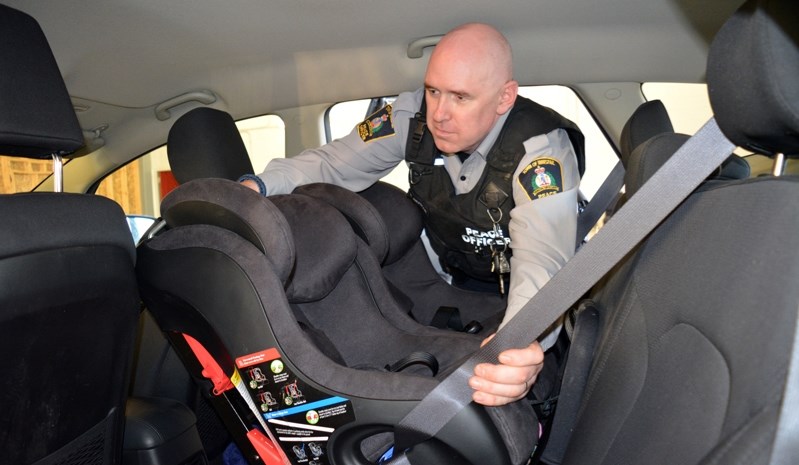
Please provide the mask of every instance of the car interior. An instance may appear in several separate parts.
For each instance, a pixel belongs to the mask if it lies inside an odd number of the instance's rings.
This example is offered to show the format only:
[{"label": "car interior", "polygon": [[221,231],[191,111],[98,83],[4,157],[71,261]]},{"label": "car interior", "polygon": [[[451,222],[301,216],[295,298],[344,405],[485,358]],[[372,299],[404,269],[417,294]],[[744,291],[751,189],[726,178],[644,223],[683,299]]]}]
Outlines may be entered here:
[{"label": "car interior", "polygon": [[[239,465],[396,465],[793,464],[799,460],[799,247],[799,179],[793,162],[799,155],[799,4],[791,0],[764,0],[693,2],[602,0],[602,17],[595,20],[566,7],[535,6],[543,18],[570,27],[547,40],[517,13],[499,15],[513,44],[520,77],[544,69],[530,84],[561,84],[575,90],[617,149],[608,167],[592,165],[592,146],[586,145],[586,171],[607,179],[580,202],[586,228],[575,239],[577,253],[502,329],[503,298],[452,287],[434,269],[422,244],[423,215],[403,189],[383,180],[358,193],[325,182],[305,184],[289,194],[264,196],[236,182],[240,175],[261,170],[237,121],[275,111],[286,121],[286,151],[299,150],[319,128],[332,103],[368,98],[367,116],[398,92],[418,87],[429,51],[448,22],[434,17],[459,4],[426,5],[413,1],[401,7],[374,4],[383,21],[351,34],[340,33],[366,5],[265,2],[274,9],[268,32],[245,14],[261,10],[252,5],[178,7],[178,2],[89,2],[74,9],[9,1],[0,6],[0,159],[50,161],[53,169],[30,192],[0,193],[0,345],[5,375],[0,396],[0,462],[12,464]],[[527,346],[563,314],[567,322],[557,346],[556,385],[536,386],[531,396],[498,408],[473,403],[467,380],[477,362],[494,360],[504,348]],[[158,205],[137,237],[121,203],[97,193],[102,179],[163,144],[174,186],[152,198]],[[651,78],[705,83],[712,116],[695,134],[684,133],[662,100],[645,98],[639,88]],[[120,69],[99,60],[116,27],[122,40],[139,30]],[[171,26],[185,56],[158,54],[136,61]],[[679,47],[682,69],[658,61],[657,47],[636,51],[637,34],[652,35],[663,51]],[[494,6],[468,0],[457,20],[491,18]],[[678,24],[692,33],[620,27],[649,19],[663,13],[663,28]],[[585,81],[576,78],[601,46],[617,46]],[[232,52],[232,42],[242,34],[266,41]],[[95,27],[55,27],[60,18],[84,18]],[[217,42],[187,31],[199,23]],[[285,18],[308,18],[299,32],[294,30]],[[364,50],[355,46],[372,32],[376,41]],[[629,60],[638,74],[617,75]],[[294,38],[285,48],[264,39]],[[533,18],[532,6],[510,3]],[[105,73],[81,74],[82,69],[106,67]],[[170,94],[177,82],[189,91]],[[368,81],[345,90],[344,82]]]}]

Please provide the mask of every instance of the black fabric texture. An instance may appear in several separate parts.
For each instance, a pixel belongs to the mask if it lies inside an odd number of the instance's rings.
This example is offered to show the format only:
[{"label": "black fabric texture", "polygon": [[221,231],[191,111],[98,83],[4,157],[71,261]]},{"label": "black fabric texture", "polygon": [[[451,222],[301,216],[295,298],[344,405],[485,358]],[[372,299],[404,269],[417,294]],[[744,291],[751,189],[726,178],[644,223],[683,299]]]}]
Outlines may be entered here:
[{"label": "black fabric texture", "polygon": [[[673,133],[661,133],[640,144],[636,148],[629,156],[627,160],[627,168],[625,172],[625,187],[626,191],[624,197],[628,198],[637,192],[646,181],[689,139],[688,135]],[[742,157],[732,154],[720,165],[716,171],[709,176],[707,180],[727,180],[746,179],[750,174],[750,166]]]},{"label": "black fabric texture", "polygon": [[[294,192],[323,200],[336,208],[347,218],[355,233],[369,244],[373,256],[383,263],[382,268],[374,272],[384,274],[396,304],[401,308],[387,312],[383,315],[395,324],[412,331],[418,331],[418,325],[407,318],[409,311],[420,323],[429,324],[436,310],[442,306],[463,307],[467,319],[463,322],[479,321],[484,325],[483,335],[497,328],[502,318],[506,301],[496,293],[474,292],[456,288],[446,283],[432,267],[421,242],[422,219],[420,210],[403,191],[393,186],[380,181],[357,195],[339,187],[326,184],[314,184],[298,187]],[[383,261],[383,245],[388,244],[388,253]],[[361,197],[369,201],[365,203]]]},{"label": "black fabric texture", "polygon": [[[779,405],[787,368],[787,345],[791,342],[799,290],[790,283],[799,272],[798,241],[794,233],[799,221],[794,201],[799,195],[799,178],[761,178],[742,181],[709,181],[702,190],[689,198],[601,287],[595,299],[601,314],[603,329],[581,412],[565,457],[564,464],[619,464],[726,463],[732,449],[745,453],[733,463],[767,463],[768,456],[761,448],[772,441],[775,406]],[[737,251],[731,254],[715,254],[718,248]]]},{"label": "black fabric texture", "polygon": [[710,102],[720,129],[735,144],[760,153],[799,155],[799,108],[796,104],[799,99],[799,45],[799,2],[771,0],[756,1],[750,0],[725,23],[712,42],[708,60],[707,77]]},{"label": "black fabric texture", "polygon": [[132,267],[135,259],[135,253],[133,240],[122,210],[118,204],[106,197],[82,194],[34,192],[5,195],[0,196],[0,209],[3,213],[4,228],[0,228],[0,257],[25,254],[45,250],[74,247],[88,244],[118,247],[127,253]]},{"label": "black fabric texture", "polygon": [[422,211],[400,188],[381,182],[379,182],[358,194],[368,200],[379,212],[388,231],[389,239],[389,252],[383,263],[382,273],[394,291],[395,299],[404,303],[405,313],[410,312],[416,320],[424,324],[430,324],[438,308],[445,306],[458,308],[464,324],[478,320],[484,327],[480,334],[486,335],[497,328],[503,317],[506,301],[497,293],[475,292],[457,288],[447,283],[434,269],[420,238],[423,227]]},{"label": "black fabric texture", "polygon": [[621,161],[625,167],[628,165],[629,156],[639,145],[658,134],[675,132],[666,109],[661,100],[653,100],[644,103],[639,106],[628,119],[622,130],[620,137],[620,145]]},{"label": "black fabric texture", "polygon": [[[268,198],[283,213],[293,235],[296,258],[295,267],[286,290],[286,294],[291,302],[315,301],[323,298],[333,290],[354,261],[357,253],[357,244],[350,225],[341,213],[320,200],[302,195],[277,195]],[[268,250],[266,255],[271,256],[272,251]]]},{"label": "black fabric texture", "polygon": [[423,222],[422,213],[418,206],[412,202],[405,192],[393,185],[383,182],[378,182],[358,194],[366,199],[378,210],[387,229],[389,242],[387,255],[382,263],[387,266],[392,264],[404,256],[411,247],[418,242],[423,228]]},{"label": "black fabric texture", "polygon": [[167,141],[167,152],[170,168],[176,180],[181,183],[200,178],[220,178],[235,181],[242,175],[253,173],[253,167],[239,131],[231,115],[223,111],[205,107],[192,110],[181,116],[170,129]]},{"label": "black fabric texture", "polygon": [[433,267],[421,241],[417,240],[416,244],[400,259],[388,266],[383,267],[383,272],[387,280],[413,301],[412,314],[415,320],[429,325],[439,307],[450,306],[458,308],[462,322],[467,323],[473,321],[481,322],[485,328],[480,334],[487,335],[496,330],[504,314],[507,302],[500,294],[471,291],[454,287],[443,280]]},{"label": "black fabric texture", "polygon": [[[124,404],[133,352],[133,342],[140,305],[133,267],[133,243],[121,212],[115,209],[105,210],[110,201],[89,196],[70,196],[58,194],[42,194],[34,196],[0,196],[0,209],[9,213],[16,207],[35,206],[23,216],[6,215],[6,227],[0,229],[0,242],[4,246],[0,260],[0,307],[4,310],[0,319],[0,369],[14,375],[5,377],[0,390],[0,405],[5,413],[0,417],[0,447],[3,451],[3,460],[9,463],[31,463],[47,456],[62,457],[70,451],[87,445],[84,441],[72,442],[83,433],[97,428],[95,438],[87,441],[109,461],[120,454]],[[99,207],[81,226],[69,222],[61,229],[63,208],[79,198],[88,201],[78,212],[93,212],[87,205]],[[32,231],[25,226],[36,215],[36,230]],[[103,241],[95,240],[100,232],[108,236]],[[104,223],[109,212],[116,221]],[[67,202],[44,202],[49,197]],[[13,227],[19,217],[20,227]],[[8,244],[18,244],[16,250]]]},{"label": "black fabric texture", "polygon": [[635,194],[646,181],[688,140],[689,136],[675,133],[665,133],[655,136],[637,146],[627,160],[627,168],[625,174],[625,196],[628,198]]},{"label": "black fabric texture", "polygon": [[4,70],[0,77],[0,153],[35,158],[48,158],[55,153],[64,155],[75,151],[83,145],[84,139],[68,93],[55,60],[45,36],[37,22],[25,13],[0,4],[0,42],[3,46],[0,50],[0,69]]},{"label": "black fabric texture", "polygon": [[367,243],[378,260],[382,262],[388,254],[390,243],[390,235],[381,215],[370,202],[346,189],[332,184],[322,183],[313,183],[297,187],[292,193],[303,194],[321,200],[331,205],[344,215],[357,235]]},{"label": "black fabric texture", "polygon": [[177,187],[164,198],[161,205],[161,211],[164,218],[172,227],[194,224],[214,224],[232,230],[250,241],[261,251],[270,250],[269,259],[273,263],[276,274],[285,282],[293,270],[295,258],[293,238],[286,220],[273,204],[258,194],[236,182],[222,179],[204,179],[188,182]]},{"label": "black fabric texture", "polygon": [[[314,381],[333,390],[367,398],[393,398],[403,400],[419,399],[435,385],[433,378],[420,378],[414,383],[407,383],[404,375],[393,373],[379,373],[381,382],[373,382],[374,372],[362,372],[331,363],[331,359],[317,348],[313,342],[301,328],[285,296],[284,285],[274,272],[270,261],[249,241],[219,227],[208,225],[189,225],[167,231],[140,247],[138,269],[139,279],[146,284],[169,290],[203,315],[227,345],[229,351],[236,355],[244,355],[279,344],[289,361],[300,368]],[[161,312],[172,313],[177,309],[150,308],[154,314]],[[214,259],[199,255],[199,250],[209,250]],[[156,316],[160,325],[164,316]]]}]

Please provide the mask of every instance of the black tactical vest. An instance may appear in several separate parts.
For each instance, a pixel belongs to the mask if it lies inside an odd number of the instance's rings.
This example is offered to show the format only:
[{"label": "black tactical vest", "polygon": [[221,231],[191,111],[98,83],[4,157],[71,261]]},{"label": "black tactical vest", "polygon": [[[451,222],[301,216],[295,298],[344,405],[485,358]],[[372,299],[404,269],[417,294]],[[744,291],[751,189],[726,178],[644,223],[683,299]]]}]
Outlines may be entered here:
[{"label": "black tactical vest", "polygon": [[495,283],[498,276],[491,271],[492,248],[511,254],[507,246],[510,241],[508,228],[510,211],[514,206],[512,191],[513,173],[525,153],[523,142],[534,136],[547,133],[557,128],[566,129],[576,153],[580,175],[584,172],[584,137],[577,126],[554,111],[523,97],[518,97],[495,143],[486,156],[487,165],[474,189],[458,196],[444,165],[434,165],[435,158],[442,156],[426,126],[426,110],[424,100],[420,110],[411,118],[405,158],[409,165],[410,196],[424,211],[427,235],[445,271],[456,276],[462,273],[471,278]]}]

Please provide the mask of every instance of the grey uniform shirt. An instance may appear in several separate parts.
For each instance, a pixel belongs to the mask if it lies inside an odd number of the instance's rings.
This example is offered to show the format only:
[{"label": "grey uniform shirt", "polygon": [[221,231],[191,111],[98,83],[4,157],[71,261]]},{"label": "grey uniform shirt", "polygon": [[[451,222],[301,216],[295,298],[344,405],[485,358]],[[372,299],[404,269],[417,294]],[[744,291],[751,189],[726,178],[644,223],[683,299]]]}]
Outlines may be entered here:
[{"label": "grey uniform shirt", "polygon": [[[514,173],[513,192],[515,206],[510,213],[509,231],[513,253],[511,260],[511,275],[507,307],[502,326],[574,255],[576,228],[579,178],[576,157],[565,130],[557,129],[549,133],[529,138],[524,144],[526,152]],[[420,109],[425,89],[415,91],[400,94],[392,106],[391,118],[394,134],[364,142],[356,128],[348,135],[315,149],[310,149],[290,158],[271,160],[259,177],[264,181],[269,195],[289,193],[297,186],[314,182],[333,183],[357,192],[366,188],[387,174],[404,159],[410,118]],[[469,192],[477,184],[486,165],[485,157],[495,142],[507,117],[507,113],[502,115],[486,137],[463,163],[455,154],[444,154],[441,160],[453,183],[457,194]],[[556,195],[532,199],[521,182],[521,172],[538,158],[553,158],[560,163],[562,186]],[[558,331],[551,331],[541,342],[544,350],[553,344]]]}]

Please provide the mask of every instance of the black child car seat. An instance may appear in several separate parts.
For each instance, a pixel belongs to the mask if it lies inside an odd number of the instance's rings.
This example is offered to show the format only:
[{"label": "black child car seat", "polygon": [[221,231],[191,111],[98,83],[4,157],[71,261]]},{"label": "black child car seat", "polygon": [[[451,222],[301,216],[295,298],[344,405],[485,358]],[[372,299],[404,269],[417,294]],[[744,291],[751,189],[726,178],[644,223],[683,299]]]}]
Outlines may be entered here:
[{"label": "black child car seat", "polygon": [[[215,369],[213,399],[246,457],[251,461],[294,460],[316,449],[318,463],[373,463],[391,442],[392,426],[438,382],[426,363],[411,363],[406,370],[393,367],[398,360],[421,350],[435,356],[442,376],[479,345],[481,337],[417,325],[403,328],[386,315],[396,303],[384,282],[374,250],[355,233],[352,225],[336,208],[310,196],[298,194],[265,198],[236,183],[218,179],[200,179],[181,185],[162,202],[162,214],[170,229],[140,246],[138,270],[144,301],[200,383]],[[531,455],[538,429],[531,407],[523,402],[501,408],[485,409],[476,405],[466,410],[435,439],[417,447],[409,456],[415,463],[523,463]],[[241,408],[242,398],[232,389],[235,385],[256,408]],[[198,363],[198,352],[205,365]]]}]

